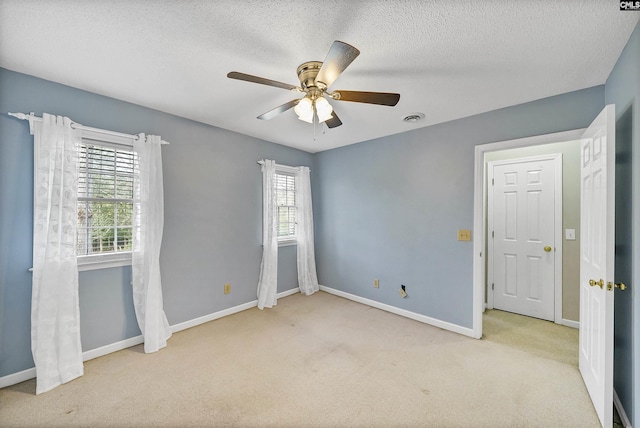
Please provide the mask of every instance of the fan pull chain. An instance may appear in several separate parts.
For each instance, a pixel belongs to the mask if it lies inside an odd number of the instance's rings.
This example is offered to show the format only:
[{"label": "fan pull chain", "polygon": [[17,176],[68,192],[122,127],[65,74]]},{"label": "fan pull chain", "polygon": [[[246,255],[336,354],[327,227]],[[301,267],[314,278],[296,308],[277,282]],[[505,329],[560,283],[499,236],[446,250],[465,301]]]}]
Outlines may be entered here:
[{"label": "fan pull chain", "polygon": [[314,113],[313,118],[313,140],[315,143],[316,139],[316,116]]}]

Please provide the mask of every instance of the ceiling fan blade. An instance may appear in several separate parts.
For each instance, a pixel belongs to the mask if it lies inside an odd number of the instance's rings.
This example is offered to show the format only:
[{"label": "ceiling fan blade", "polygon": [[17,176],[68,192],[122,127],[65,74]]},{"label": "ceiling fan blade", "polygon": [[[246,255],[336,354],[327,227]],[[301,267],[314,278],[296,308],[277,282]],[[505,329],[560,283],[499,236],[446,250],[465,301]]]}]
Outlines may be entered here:
[{"label": "ceiling fan blade", "polygon": [[324,122],[327,126],[329,128],[334,128],[339,126],[343,124],[335,112],[334,110],[332,113],[333,117],[329,119]]},{"label": "ceiling fan blade", "polygon": [[391,106],[395,106],[398,102],[400,98],[400,94],[394,93],[373,92],[351,91],[336,90],[331,94],[338,95],[334,100],[347,101],[365,103]]},{"label": "ceiling fan blade", "polygon": [[291,90],[296,90],[299,88],[293,85],[260,77],[234,71],[227,74],[228,78],[246,81],[265,85],[277,87],[284,89]]},{"label": "ceiling fan blade", "polygon": [[277,107],[257,117],[258,119],[267,120],[271,119],[276,116],[284,112],[297,105],[300,100],[299,99],[295,99]]},{"label": "ceiling fan blade", "polygon": [[315,79],[316,84],[320,83],[327,87],[329,87],[338,77],[353,61],[360,53],[358,49],[350,45],[340,41],[334,41]]}]

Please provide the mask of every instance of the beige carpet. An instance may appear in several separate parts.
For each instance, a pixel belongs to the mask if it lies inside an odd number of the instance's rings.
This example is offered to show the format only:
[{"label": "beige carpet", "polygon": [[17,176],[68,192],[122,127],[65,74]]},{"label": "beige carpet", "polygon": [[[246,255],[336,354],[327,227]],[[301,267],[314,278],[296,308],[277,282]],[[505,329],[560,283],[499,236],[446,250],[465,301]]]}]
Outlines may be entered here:
[{"label": "beige carpet", "polygon": [[551,322],[497,310],[486,310],[483,319],[483,336],[486,340],[507,345],[521,350],[530,354],[558,361],[578,367],[578,352],[579,330],[556,324]]},{"label": "beige carpet", "polygon": [[[489,340],[474,340],[321,292],[309,297],[297,294],[281,300],[273,310],[252,309],[175,334],[166,349],[154,354],[143,355],[141,345],[87,362],[84,377],[36,397],[34,380],[0,390],[0,425],[4,427],[25,426],[259,426],[286,427],[322,426],[331,427],[357,426],[378,427],[598,427],[599,423],[577,369],[574,365],[512,345]],[[487,339],[501,335],[487,325]]]}]

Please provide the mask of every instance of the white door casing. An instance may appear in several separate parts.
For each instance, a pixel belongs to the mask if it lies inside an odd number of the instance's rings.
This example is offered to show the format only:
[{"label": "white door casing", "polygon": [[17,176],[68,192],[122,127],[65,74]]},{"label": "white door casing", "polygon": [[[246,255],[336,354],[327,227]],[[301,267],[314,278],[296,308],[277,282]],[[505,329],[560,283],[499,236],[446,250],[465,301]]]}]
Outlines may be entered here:
[{"label": "white door casing", "polygon": [[579,345],[579,368],[599,418],[603,427],[611,427],[613,418],[613,325],[614,295],[613,290],[608,290],[607,284],[613,284],[614,278],[615,212],[615,105],[607,105],[584,133],[581,143],[581,225],[580,266],[580,322]]},{"label": "white door casing", "polygon": [[488,204],[489,250],[488,254],[489,306],[495,308],[552,321],[561,322],[562,261],[561,254],[562,203],[562,154],[549,155],[488,162]]}]

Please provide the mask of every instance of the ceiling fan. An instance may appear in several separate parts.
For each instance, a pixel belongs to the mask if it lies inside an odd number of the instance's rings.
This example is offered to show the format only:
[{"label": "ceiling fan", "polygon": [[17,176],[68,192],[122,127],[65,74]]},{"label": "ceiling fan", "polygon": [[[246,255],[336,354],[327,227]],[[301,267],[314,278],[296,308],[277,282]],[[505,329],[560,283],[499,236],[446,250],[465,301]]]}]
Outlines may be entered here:
[{"label": "ceiling fan", "polygon": [[259,116],[258,119],[268,120],[288,110],[293,108],[299,119],[313,124],[315,120],[323,122],[330,128],[334,128],[343,124],[326,98],[338,101],[346,101],[391,106],[395,106],[400,98],[400,94],[395,93],[336,90],[329,92],[328,88],[355,59],[361,51],[348,44],[340,41],[334,41],[326,57],[324,62],[314,61],[305,62],[297,68],[297,73],[300,83],[300,87],[260,77],[234,71],[227,74],[229,78],[292,90],[305,94],[303,98],[295,99],[277,107]]}]

